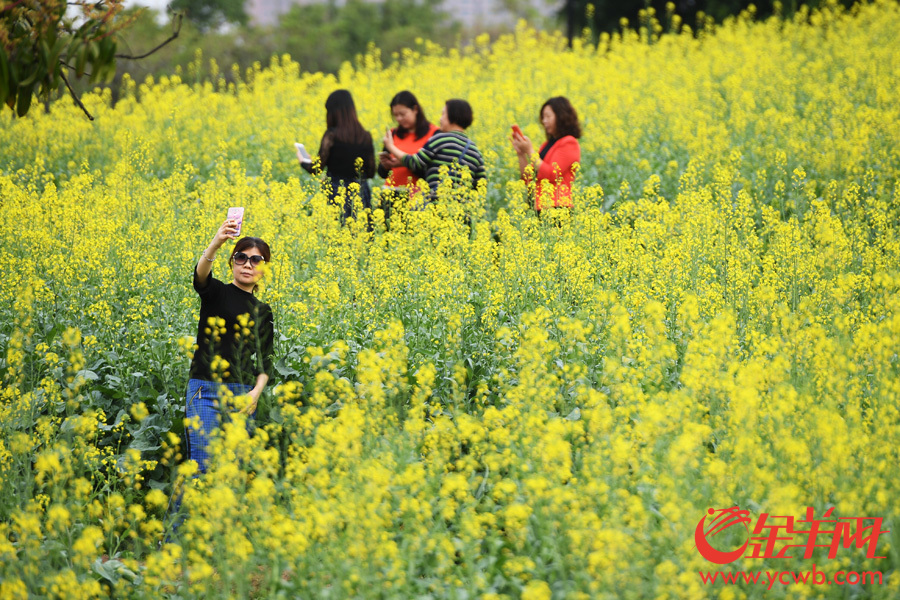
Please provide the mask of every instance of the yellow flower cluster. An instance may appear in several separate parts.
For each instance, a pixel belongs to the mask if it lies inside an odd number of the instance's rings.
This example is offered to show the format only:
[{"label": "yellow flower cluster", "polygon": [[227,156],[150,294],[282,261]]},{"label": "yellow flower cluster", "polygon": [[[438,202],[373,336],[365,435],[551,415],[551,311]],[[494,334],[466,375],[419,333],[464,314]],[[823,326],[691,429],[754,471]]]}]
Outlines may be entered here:
[{"label": "yellow flower cluster", "polygon": [[[0,547],[0,597],[661,598],[767,598],[765,586],[706,586],[697,571],[717,569],[694,548],[694,530],[708,508],[739,506],[759,514],[803,516],[808,506],[844,517],[882,517],[888,530],[900,519],[896,448],[900,445],[900,48],[900,4],[878,0],[845,11],[834,1],[789,20],[743,17],[692,31],[670,16],[675,32],[662,35],[648,12],[639,28],[566,48],[562,37],[528,29],[455,51],[423,42],[384,67],[376,48],[334,76],[302,72],[287,56],[221,81],[203,82],[190,72],[135,84],[114,107],[104,93],[86,95],[95,123],[62,101],[20,120],[0,111],[0,204],[6,225],[0,232]],[[324,130],[324,98],[339,86],[353,91],[362,121],[376,135],[389,124],[388,99],[410,88],[433,119],[447,97],[465,97],[476,110],[472,134],[487,161],[487,190],[444,190],[426,211],[399,204],[386,215],[376,188],[374,212],[343,225],[320,189],[293,161],[292,141],[314,144]],[[201,426],[181,412],[199,305],[190,284],[191,268],[230,206],[245,206],[244,233],[268,240],[273,258],[258,296],[275,311],[277,366],[252,428],[238,412],[211,436],[209,470],[201,476],[180,440],[181,431]],[[567,95],[583,120],[582,159],[571,212],[534,216],[507,137],[511,122],[540,140],[537,111],[547,96]],[[876,560],[855,546],[815,559],[821,571],[883,571],[883,585],[778,588],[784,597],[898,597],[893,533],[880,538]],[[810,570],[811,560],[740,559],[733,570]],[[246,316],[231,333],[220,319],[201,324],[210,335],[248,337],[255,324]],[[224,248],[213,275],[228,281]],[[224,377],[232,366],[217,356],[212,369]],[[223,405],[247,402],[223,391]]]}]

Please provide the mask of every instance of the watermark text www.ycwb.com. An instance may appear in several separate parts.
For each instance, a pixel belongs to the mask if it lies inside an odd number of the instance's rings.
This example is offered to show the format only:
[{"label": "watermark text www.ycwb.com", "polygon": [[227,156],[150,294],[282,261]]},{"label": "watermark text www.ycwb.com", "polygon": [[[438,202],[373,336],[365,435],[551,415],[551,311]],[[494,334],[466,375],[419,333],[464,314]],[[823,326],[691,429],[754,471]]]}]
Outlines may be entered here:
[{"label": "watermark text www.ycwb.com", "polygon": [[726,572],[722,571],[700,571],[701,581],[705,584],[721,583],[726,584],[763,584],[769,589],[777,583],[784,585],[800,584],[833,585],[883,584],[883,577],[881,571],[865,571],[861,573],[854,571],[837,571],[833,577],[829,577],[825,572],[818,570],[817,565],[813,564],[812,570],[803,572],[770,570],[749,572],[749,571]]},{"label": "watermark text www.ycwb.com", "polygon": [[[839,549],[865,549],[865,558],[876,559],[887,557],[876,555],[879,536],[890,532],[882,529],[882,517],[832,517],[833,508],[828,509],[821,518],[815,518],[813,507],[807,507],[805,518],[763,514],[753,523],[748,511],[734,507],[716,510],[711,508],[696,526],[694,538],[697,550],[707,560],[721,566],[742,558],[782,559],[796,558],[813,559],[816,549],[828,549],[828,559],[835,559]],[[799,584],[832,585],[883,584],[882,572],[876,571],[838,571],[831,577],[814,563],[811,570],[799,571],[766,570],[729,572],[719,571],[699,571],[703,584],[765,584],[769,590],[777,583],[784,585]],[[712,540],[721,535],[714,547]]]}]

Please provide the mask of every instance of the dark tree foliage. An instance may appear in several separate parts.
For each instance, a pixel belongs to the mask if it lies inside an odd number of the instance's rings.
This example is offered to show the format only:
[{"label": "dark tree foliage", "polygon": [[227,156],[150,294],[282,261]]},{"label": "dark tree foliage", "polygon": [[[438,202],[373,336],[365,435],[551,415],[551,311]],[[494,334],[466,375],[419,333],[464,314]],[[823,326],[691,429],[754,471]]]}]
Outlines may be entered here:
[{"label": "dark tree foliage", "polygon": [[121,8],[121,0],[76,1],[52,0],[19,0],[0,4],[0,103],[4,103],[21,117],[28,113],[35,93],[46,98],[64,82],[68,86],[70,73],[79,78],[87,74],[92,82],[108,81],[115,74],[116,30],[114,16]]},{"label": "dark tree foliage", "polygon": [[171,10],[183,13],[188,20],[199,30],[203,32],[217,29],[227,23],[243,25],[247,23],[248,18],[244,8],[244,0],[173,0],[169,6]]},{"label": "dark tree foliage", "polygon": [[289,53],[306,70],[336,71],[343,62],[365,52],[370,44],[375,44],[387,57],[403,48],[415,46],[416,37],[449,44],[456,29],[442,24],[447,20],[440,10],[440,0],[385,0],[381,2],[370,2],[363,0],[348,0],[344,6],[336,7],[334,3],[295,6],[286,14],[282,16],[279,24],[272,32],[273,40],[282,51]]},{"label": "dark tree foliage", "polygon": [[[289,54],[305,72],[336,72],[345,61],[353,61],[357,55],[365,53],[371,43],[380,49],[384,62],[391,62],[393,53],[416,46],[416,38],[423,38],[445,46],[453,46],[457,41],[459,26],[447,23],[447,17],[440,12],[440,0],[384,0],[377,2],[350,0],[341,7],[334,1],[294,6],[272,26],[240,26],[225,30],[201,32],[193,23],[187,22],[178,40],[146,60],[122,63],[112,87],[114,100],[123,75],[127,73],[133,80],[141,82],[149,75],[159,76],[174,73],[179,66],[186,79],[188,73],[197,74],[197,68],[189,68],[196,60],[199,51],[204,66],[214,59],[220,70],[213,78],[231,81],[233,77],[232,65],[237,65],[240,73],[258,62],[265,66],[273,55]],[[151,10],[127,9],[122,16],[134,18],[134,23],[121,35],[120,44],[125,48],[143,48],[166,33],[165,28],[158,23],[158,14]],[[213,74],[201,72],[200,78]]]},{"label": "dark tree foliage", "polygon": [[[775,0],[762,0],[755,2],[748,0],[676,0],[669,2],[665,0],[566,0],[559,14],[564,21],[570,14],[574,21],[574,34],[578,35],[584,28],[590,28],[595,34],[617,31],[623,18],[627,19],[631,27],[639,26],[639,14],[642,9],[653,8],[658,20],[663,21],[668,11],[667,4],[675,5],[673,13],[681,17],[682,22],[692,27],[696,24],[699,12],[720,22],[730,16],[738,15],[752,5],[756,8],[756,16],[763,19],[776,13]],[[782,15],[789,16],[796,12],[803,5],[813,8],[824,4],[825,0],[785,0],[780,3]],[[852,6],[857,0],[839,0],[846,7]],[[593,17],[588,19],[588,4],[593,5]]]},{"label": "dark tree foliage", "polygon": [[[119,17],[122,10],[122,0],[1,0],[0,5],[0,107],[4,103],[21,118],[29,112],[35,95],[46,101],[64,84],[69,93],[89,118],[92,118],[80,100],[72,84],[86,75],[90,84],[107,83],[116,75],[116,59],[134,59],[139,57],[116,53],[119,32],[130,24],[131,20]],[[176,37],[181,25],[178,17],[176,29],[170,38],[146,54],[150,54]]]}]

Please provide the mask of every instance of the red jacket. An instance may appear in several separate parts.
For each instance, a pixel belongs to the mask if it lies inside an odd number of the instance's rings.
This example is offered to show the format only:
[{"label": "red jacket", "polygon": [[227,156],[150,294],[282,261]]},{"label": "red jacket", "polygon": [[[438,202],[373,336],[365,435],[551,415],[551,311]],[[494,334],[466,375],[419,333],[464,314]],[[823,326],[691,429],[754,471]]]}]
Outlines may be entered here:
[{"label": "red jacket", "polygon": [[[408,154],[416,154],[440,128],[431,123],[429,129],[423,137],[416,139],[414,132],[410,132],[403,138],[395,137],[394,141],[397,148]],[[406,167],[402,165],[393,169],[386,178],[385,186],[390,188],[399,187],[408,187],[411,191],[414,185],[420,178]],[[396,128],[392,132],[396,137]]]},{"label": "red jacket", "polygon": [[[575,176],[575,164],[580,162],[580,146],[576,138],[572,136],[564,136],[555,142],[548,152],[537,172],[537,181],[535,189],[535,210],[539,211],[546,207],[572,207],[571,187]],[[549,143],[545,141],[540,148],[540,152]],[[531,183],[530,178],[526,176],[526,182]]]}]

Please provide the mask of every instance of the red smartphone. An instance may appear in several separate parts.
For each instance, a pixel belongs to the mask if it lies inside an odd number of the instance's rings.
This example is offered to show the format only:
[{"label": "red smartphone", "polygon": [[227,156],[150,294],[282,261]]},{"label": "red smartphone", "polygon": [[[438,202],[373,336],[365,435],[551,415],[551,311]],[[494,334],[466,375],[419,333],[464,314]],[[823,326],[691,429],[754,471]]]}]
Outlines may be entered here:
[{"label": "red smartphone", "polygon": [[522,131],[518,125],[513,123],[512,128],[512,129],[514,136],[516,136],[521,139],[524,139],[525,137]]},{"label": "red smartphone", "polygon": [[241,232],[242,225],[244,214],[244,207],[229,207],[226,219],[234,219],[237,223],[237,230],[234,236],[235,238],[239,236]]}]

